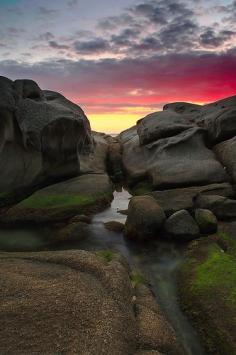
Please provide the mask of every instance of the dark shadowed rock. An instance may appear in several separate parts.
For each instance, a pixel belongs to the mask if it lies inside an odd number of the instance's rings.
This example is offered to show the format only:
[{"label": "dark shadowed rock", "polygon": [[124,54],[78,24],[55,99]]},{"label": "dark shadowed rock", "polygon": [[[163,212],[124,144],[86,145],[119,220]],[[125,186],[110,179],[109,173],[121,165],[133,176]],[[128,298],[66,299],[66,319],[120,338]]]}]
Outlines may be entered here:
[{"label": "dark shadowed rock", "polygon": [[171,189],[167,190],[159,191],[154,191],[148,194],[155,198],[158,203],[164,210],[167,216],[169,216],[175,212],[179,210],[184,209],[192,211],[194,207],[193,198],[199,193],[210,195],[218,195],[228,197],[234,197],[234,192],[231,185],[228,183],[222,183],[220,184],[214,184],[203,186],[196,186],[184,188]]},{"label": "dark shadowed rock", "polygon": [[133,197],[130,201],[128,209],[128,215],[125,226],[125,233],[128,238],[142,241],[152,239],[158,237],[158,234],[165,220],[165,215],[163,210],[151,196],[136,196],[138,197]]},{"label": "dark shadowed rock", "polygon": [[236,183],[236,137],[235,137],[231,139],[223,142],[219,144],[214,147],[214,150],[217,155],[218,158],[226,169],[228,173],[231,177],[235,185]]},{"label": "dark shadowed rock", "polygon": [[236,200],[234,200],[224,197],[216,195],[204,195],[200,194],[195,197],[194,202],[196,208],[207,209],[211,210],[219,220],[232,219],[236,218]]},{"label": "dark shadowed rock", "polygon": [[139,140],[139,136],[132,131],[132,137],[124,141],[122,148],[123,149],[122,154],[122,159],[123,167],[127,180],[128,185],[132,185],[146,178],[147,176],[147,165],[146,167],[147,159],[146,153],[140,145]]},{"label": "dark shadowed rock", "polygon": [[200,232],[203,234],[213,234],[217,232],[218,225],[216,216],[209,210],[205,209],[196,209],[195,214],[195,219],[200,229]]},{"label": "dark shadowed rock", "polygon": [[208,130],[208,134],[210,139],[212,143],[217,143],[222,141],[233,137],[236,133],[236,119],[235,121],[236,113],[236,96],[232,96],[225,99],[214,102],[203,106],[201,112],[201,120],[204,127]]},{"label": "dark shadowed rock", "polygon": [[14,82],[0,76],[0,112],[1,116],[0,133],[1,138],[0,151],[0,168],[2,172],[0,179],[0,188],[2,193],[25,189],[30,186],[38,186],[55,180],[78,175],[80,171],[79,154],[92,149],[91,133],[89,121],[80,107],[72,103],[61,95],[57,93],[47,91],[43,92],[35,82],[31,80],[17,80]]},{"label": "dark shadowed rock", "polygon": [[189,213],[188,211],[184,210],[179,210],[181,211],[176,212],[166,220],[164,227],[164,229],[168,236],[178,242],[184,242],[192,240],[198,238],[200,234],[200,231],[198,226],[193,218]]}]

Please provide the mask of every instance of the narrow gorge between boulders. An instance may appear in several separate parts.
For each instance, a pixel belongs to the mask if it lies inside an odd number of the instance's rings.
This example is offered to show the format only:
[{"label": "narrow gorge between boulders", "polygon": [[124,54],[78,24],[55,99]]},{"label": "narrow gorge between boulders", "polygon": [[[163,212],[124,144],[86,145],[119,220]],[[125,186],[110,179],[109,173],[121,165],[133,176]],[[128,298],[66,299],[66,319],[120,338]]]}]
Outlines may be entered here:
[{"label": "narrow gorge between boulders", "polygon": [[73,242],[63,243],[56,245],[48,245],[45,243],[50,233],[50,227],[39,228],[7,229],[0,230],[0,249],[7,251],[25,251],[68,250],[73,249],[93,251],[104,250],[111,250],[120,252],[128,261],[132,268],[142,273],[149,282],[159,304],[168,318],[176,333],[177,338],[182,346],[186,355],[203,355],[205,353],[200,344],[198,336],[188,320],[182,312],[178,301],[177,282],[177,274],[178,268],[184,260],[184,248],[171,242],[157,241],[150,244],[138,245],[126,240],[121,232],[119,233],[110,231],[105,228],[104,223],[111,221],[115,221],[124,223],[127,216],[119,212],[127,209],[131,195],[124,188],[114,192],[114,198],[110,207],[104,211],[93,216],[92,223],[88,225],[85,238]]}]

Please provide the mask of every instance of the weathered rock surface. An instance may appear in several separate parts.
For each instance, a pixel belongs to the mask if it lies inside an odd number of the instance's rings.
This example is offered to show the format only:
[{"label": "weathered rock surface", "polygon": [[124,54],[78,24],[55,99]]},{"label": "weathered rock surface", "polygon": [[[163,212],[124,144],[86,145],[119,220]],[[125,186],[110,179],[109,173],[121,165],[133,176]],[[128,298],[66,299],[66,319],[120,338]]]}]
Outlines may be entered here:
[{"label": "weathered rock surface", "polygon": [[191,124],[182,116],[174,112],[166,111],[158,112],[150,114],[145,117],[138,122],[137,127],[137,132],[139,136],[140,145],[145,145],[154,141],[164,138],[170,137],[178,134],[185,130],[190,128]]},{"label": "weathered rock surface", "polygon": [[236,184],[236,137],[233,138],[225,141],[219,144],[214,147],[214,150],[218,158],[226,169],[228,173],[231,177],[233,181],[234,184]]},{"label": "weathered rock surface", "polygon": [[220,142],[227,139],[231,138],[236,135],[236,95],[228,98],[203,106],[201,115],[203,120],[204,126],[208,131],[210,140],[214,143]]},{"label": "weathered rock surface", "polygon": [[95,212],[101,210],[109,204],[113,198],[113,188],[109,178],[106,174],[87,174],[49,186],[36,192],[29,197],[6,211],[0,218],[0,223],[32,223],[53,222],[63,220],[67,220],[78,214]]},{"label": "weathered rock surface", "polygon": [[193,218],[189,213],[189,212],[185,210],[181,210],[177,212],[176,212],[166,220],[164,227],[164,229],[168,236],[178,242],[183,242],[192,240],[198,238],[200,234],[200,231],[198,226]]},{"label": "weathered rock surface", "polygon": [[201,233],[204,234],[213,234],[217,232],[218,225],[216,216],[209,210],[205,209],[196,209],[195,214],[195,219],[199,227]]},{"label": "weathered rock surface", "polygon": [[35,82],[28,80],[17,80],[14,82],[3,77],[0,77],[0,109],[1,117],[0,134],[1,138],[0,151],[0,168],[2,172],[0,178],[0,188],[1,192],[6,192],[38,184],[57,179],[78,175],[80,170],[79,155],[81,151],[91,150],[92,146],[91,135],[89,121],[80,107],[72,103],[61,95],[54,92],[42,91]]},{"label": "weathered rock surface", "polygon": [[196,128],[191,128],[175,136],[157,141],[145,147],[148,149],[148,174],[152,181],[154,187],[167,187],[189,186],[223,182],[227,181],[228,178],[222,166],[216,159],[214,153],[205,147],[203,136],[204,132],[200,129]]},{"label": "weathered rock surface", "polygon": [[150,180],[154,188],[175,188],[181,186],[198,186],[202,185],[229,181],[229,177],[221,164],[230,167],[226,170],[232,174],[233,152],[229,158],[220,157],[225,153],[218,152],[216,147],[217,158],[210,147],[214,144],[233,137],[236,135],[236,96],[218,101],[214,103],[202,106],[181,102],[173,103],[165,105],[163,111],[150,114],[137,122],[137,125],[121,133],[120,138],[123,150],[123,164],[128,184],[131,186],[141,181]]},{"label": "weathered rock surface", "polygon": [[215,154],[205,146],[204,139],[204,131],[198,127],[187,129],[180,133],[170,137],[159,139],[149,144],[141,146],[138,135],[133,134],[131,139],[127,140],[123,144],[123,164],[125,173],[127,177],[128,184],[132,185],[142,180],[149,179],[154,188],[173,188],[181,186],[194,186],[207,184],[224,182],[229,180],[229,178],[220,162],[216,158]]},{"label": "weathered rock surface", "polygon": [[[132,354],[147,349],[160,351],[170,354],[177,354],[178,347],[174,333],[164,317],[160,316],[159,311],[153,300],[152,307],[150,303],[151,295],[145,297],[137,295],[135,304],[139,311],[137,319],[134,310],[135,291],[132,287],[126,263],[118,255],[113,255],[112,260],[108,261],[101,254],[97,255],[79,250],[73,251],[32,253],[0,253],[1,297],[0,313],[1,317],[0,338],[0,353],[9,354],[89,354]],[[152,318],[148,317],[148,328],[146,322],[147,314],[151,314]],[[141,310],[146,309],[145,315]]]},{"label": "weathered rock surface", "polygon": [[1,330],[0,353],[23,354],[35,353],[48,354],[64,353],[77,354],[102,354],[109,353],[126,354],[131,353],[135,346],[136,336],[135,319],[132,307],[132,291],[128,274],[124,266],[117,261],[108,263],[93,254],[83,251],[65,252],[50,252],[30,254],[1,254],[0,258],[1,270],[1,296],[4,301],[0,309],[2,326]]},{"label": "weathered rock surface", "polygon": [[124,172],[126,176],[128,185],[132,185],[146,178],[147,178],[147,166],[146,159],[148,158],[144,149],[140,145],[139,140],[139,136],[132,129],[132,135],[130,139],[124,139],[122,142],[123,151],[122,149],[122,160]]},{"label": "weathered rock surface", "polygon": [[206,195],[198,194],[194,200],[194,203],[196,208],[207,209],[211,210],[219,220],[223,220],[232,219],[236,218],[236,200],[233,200],[226,197],[215,195]]},{"label": "weathered rock surface", "polygon": [[[139,346],[144,349],[150,349],[159,350],[161,353],[166,354],[180,355],[182,353],[180,349],[176,344],[176,339],[173,330],[169,325],[166,320],[161,309],[155,301],[150,291],[146,286],[142,285],[138,285],[136,288],[136,316],[138,324],[138,336],[140,345]],[[152,354],[151,350],[149,354]]]},{"label": "weathered rock surface", "polygon": [[169,216],[175,212],[184,209],[192,212],[194,208],[194,204],[193,199],[196,195],[200,193],[206,195],[218,195],[226,197],[234,197],[234,192],[231,185],[228,183],[223,183],[219,184],[214,184],[203,186],[196,186],[184,188],[171,189],[167,190],[159,191],[154,191],[148,194],[155,198],[158,203],[164,210],[167,216]]},{"label": "weathered rock surface", "polygon": [[153,238],[157,238],[160,230],[165,220],[165,215],[163,210],[151,196],[136,196],[138,197],[133,197],[130,201],[128,209],[128,214],[125,226],[125,233],[128,238],[137,240],[138,241],[148,240]]}]

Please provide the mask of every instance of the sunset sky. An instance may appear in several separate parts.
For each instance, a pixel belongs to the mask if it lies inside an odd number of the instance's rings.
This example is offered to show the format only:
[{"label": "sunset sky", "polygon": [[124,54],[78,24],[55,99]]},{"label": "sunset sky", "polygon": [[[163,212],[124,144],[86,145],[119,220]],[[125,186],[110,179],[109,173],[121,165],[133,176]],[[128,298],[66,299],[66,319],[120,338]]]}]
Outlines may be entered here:
[{"label": "sunset sky", "polygon": [[149,0],[59,0],[55,1],[39,0],[0,0],[0,74],[12,79],[29,78],[36,80],[43,89],[58,91],[81,106],[89,117],[93,129],[113,133],[118,132],[134,124],[136,120],[153,111],[160,110],[165,103],[176,101],[187,101],[197,103],[204,103],[236,94],[236,1],[218,0]]}]

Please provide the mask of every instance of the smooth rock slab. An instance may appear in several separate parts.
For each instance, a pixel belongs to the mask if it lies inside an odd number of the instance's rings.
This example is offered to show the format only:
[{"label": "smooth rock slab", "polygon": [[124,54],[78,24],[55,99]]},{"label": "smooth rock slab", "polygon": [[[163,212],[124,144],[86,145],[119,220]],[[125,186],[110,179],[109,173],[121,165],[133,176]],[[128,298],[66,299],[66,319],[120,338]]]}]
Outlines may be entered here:
[{"label": "smooth rock slab", "polygon": [[8,210],[6,213],[0,216],[0,223],[35,223],[52,222],[69,219],[76,215],[91,212],[95,212],[104,208],[110,203],[113,197],[113,188],[109,178],[106,174],[87,174],[47,187],[36,192],[28,198],[22,201]]},{"label": "smooth rock slab", "polygon": [[185,210],[181,210],[175,213],[166,220],[164,227],[164,229],[168,236],[176,241],[183,242],[192,240],[198,238],[200,234],[200,231],[198,226],[193,218],[189,213],[189,212]]}]

